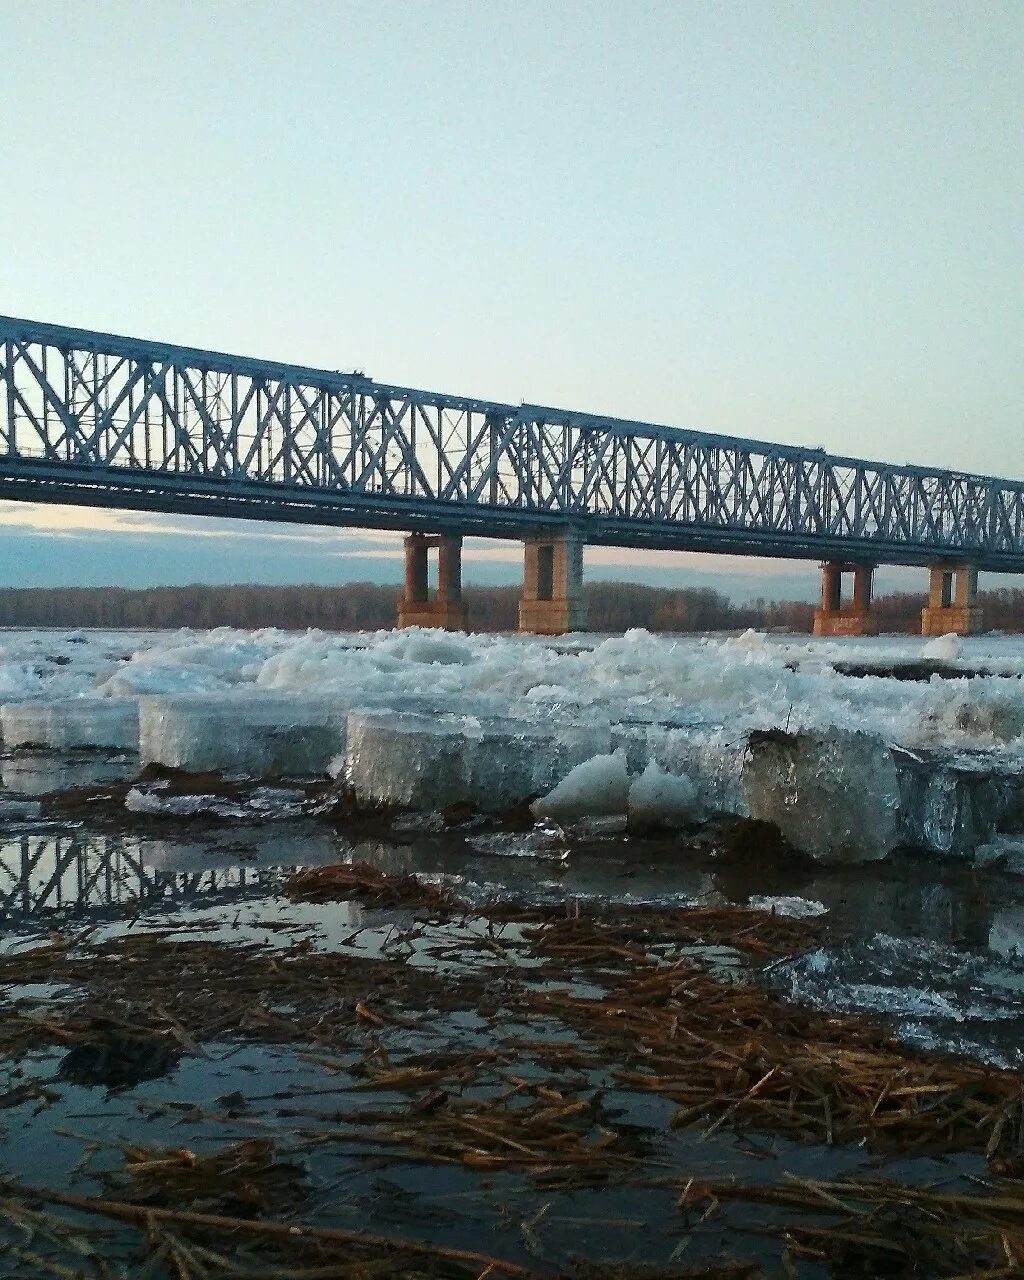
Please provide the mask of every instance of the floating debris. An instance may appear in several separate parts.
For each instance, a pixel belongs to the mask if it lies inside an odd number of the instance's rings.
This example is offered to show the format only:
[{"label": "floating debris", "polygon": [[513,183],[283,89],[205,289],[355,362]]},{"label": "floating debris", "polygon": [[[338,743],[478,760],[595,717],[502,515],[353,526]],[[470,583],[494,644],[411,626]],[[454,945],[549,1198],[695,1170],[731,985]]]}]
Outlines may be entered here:
[{"label": "floating debris", "polygon": [[277,1158],[275,1145],[270,1139],[250,1139],[202,1156],[187,1148],[165,1149],[125,1145],[123,1171],[104,1176],[111,1190],[132,1203],[169,1208],[181,1208],[236,1217],[261,1217],[297,1207],[305,1197],[305,1170],[301,1164]]},{"label": "floating debris", "polygon": [[441,910],[451,910],[454,901],[444,890],[424,882],[412,875],[398,877],[384,873],[365,863],[335,864],[304,869],[291,876],[284,885],[284,894],[290,898],[317,902],[356,900],[394,907],[428,907]]},{"label": "floating debris", "polygon": [[109,1019],[96,1019],[90,1025],[88,1032],[80,1028],[79,1037],[90,1035],[89,1039],[80,1038],[62,1060],[59,1071],[61,1077],[77,1084],[104,1085],[110,1088],[122,1088],[167,1075],[176,1067],[181,1055],[181,1046],[161,1034],[136,1034],[126,1027],[111,1023]]},{"label": "floating debris", "polygon": [[[223,1277],[300,1280],[506,1276],[739,1278],[796,1274],[812,1260],[840,1274],[892,1274],[948,1276],[1015,1274],[1024,1196],[1024,1076],[898,1045],[885,1024],[800,1008],[768,989],[779,960],[835,941],[828,917],[798,918],[750,908],[501,904],[472,910],[447,890],[357,863],[303,871],[287,881],[286,896],[304,910],[352,899],[377,907],[329,948],[313,927],[295,938],[271,912],[263,939],[195,936],[195,926],[68,932],[0,956],[0,1065],[10,1072],[4,1120],[30,1125],[32,1108],[59,1106],[64,1082],[114,1089],[122,1112],[103,1111],[64,1187],[0,1184],[0,1254],[12,1275]],[[940,1156],[949,1161],[942,1188],[914,1186],[896,1163],[887,1180],[868,1178],[868,1156]],[[148,1092],[145,1082],[206,1055],[220,1076],[242,1057],[235,1083],[188,1097],[190,1067]],[[375,1170],[394,1180],[383,1205],[353,1199],[354,1223],[337,1220],[338,1188]],[[772,1159],[791,1144],[835,1176],[795,1183]],[[289,1076],[262,1087],[254,1050],[288,1063]],[[765,1163],[761,1179],[722,1176],[742,1152]],[[728,1208],[733,1202],[765,1210],[737,1235]],[[650,1239],[617,1207],[648,1207]],[[139,1142],[139,1116],[163,1128],[152,1142]],[[609,1208],[585,1228],[588,1195]],[[81,1224],[107,1219],[102,1245]],[[17,1077],[30,1060],[39,1078]],[[857,1273],[861,1255],[875,1271]]]}]

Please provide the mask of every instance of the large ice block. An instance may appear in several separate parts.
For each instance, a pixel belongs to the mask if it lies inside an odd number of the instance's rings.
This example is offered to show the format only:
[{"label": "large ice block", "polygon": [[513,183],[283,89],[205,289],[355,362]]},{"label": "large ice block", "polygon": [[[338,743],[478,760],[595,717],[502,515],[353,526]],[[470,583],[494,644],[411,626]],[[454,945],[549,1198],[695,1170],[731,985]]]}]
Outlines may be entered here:
[{"label": "large ice block", "polygon": [[408,712],[361,710],[352,712],[348,718],[346,758],[348,777],[360,802],[376,802],[429,809],[439,808],[467,798],[465,738],[461,719],[429,716]]},{"label": "large ice block", "polygon": [[654,724],[647,731],[647,752],[643,767],[652,761],[670,774],[684,776],[692,782],[696,793],[695,816],[708,816],[718,814],[749,816],[749,807],[743,785],[745,738],[733,740],[714,728],[678,729]]},{"label": "large ice block", "polygon": [[353,710],[348,719],[347,773],[358,799],[429,810],[464,801],[480,811],[496,812],[513,806],[549,789],[576,765],[609,747],[608,725],[572,726],[555,722],[470,715],[429,715],[372,708]]},{"label": "large ice block", "polygon": [[143,764],[155,763],[194,773],[216,771],[259,777],[325,774],[331,759],[345,750],[347,705],[331,699],[280,692],[258,692],[250,687],[226,693],[145,697],[140,700],[140,755]]},{"label": "large ice block", "polygon": [[789,733],[777,730],[750,734],[742,770],[743,790],[751,817],[776,823],[786,840],[795,848],[824,863],[854,863],[882,859],[900,842],[900,790],[893,757],[883,739],[863,733],[835,729],[822,732]]},{"label": "large ice block", "polygon": [[995,762],[941,757],[896,750],[895,754],[901,798],[901,841],[909,845],[942,853],[967,854],[994,839],[1001,814],[1006,810],[1008,779],[999,775]]},{"label": "large ice block", "polygon": [[76,697],[55,699],[41,698],[19,703],[9,703],[0,708],[3,741],[6,748],[28,747],[64,750],[89,748],[133,751],[138,747],[139,727],[138,704],[135,698]]}]

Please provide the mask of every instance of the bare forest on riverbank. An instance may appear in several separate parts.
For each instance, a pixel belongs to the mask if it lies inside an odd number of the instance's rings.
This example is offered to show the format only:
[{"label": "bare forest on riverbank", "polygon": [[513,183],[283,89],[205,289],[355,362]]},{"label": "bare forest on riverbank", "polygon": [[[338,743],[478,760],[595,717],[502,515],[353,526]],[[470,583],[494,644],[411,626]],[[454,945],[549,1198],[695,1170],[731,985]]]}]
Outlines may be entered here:
[{"label": "bare forest on riverbank", "polygon": [[[393,585],[354,583],[335,586],[197,585],[130,590],[114,587],[80,588],[24,588],[0,590],[0,626],[123,627],[165,628],[231,626],[249,629],[273,626],[286,629],[373,630],[392,626],[400,588]],[[635,626],[654,632],[694,632],[753,628],[810,631],[814,605],[808,602],[758,599],[737,605],[712,588],[660,588],[624,582],[601,582],[586,584],[590,629],[599,632],[621,632]],[[472,629],[479,631],[514,631],[519,588],[507,587],[470,587],[465,590]],[[1000,589],[978,593],[987,627],[1009,632],[1024,631],[1024,589]],[[917,633],[925,595],[901,593],[879,596],[873,604],[882,631]]]}]

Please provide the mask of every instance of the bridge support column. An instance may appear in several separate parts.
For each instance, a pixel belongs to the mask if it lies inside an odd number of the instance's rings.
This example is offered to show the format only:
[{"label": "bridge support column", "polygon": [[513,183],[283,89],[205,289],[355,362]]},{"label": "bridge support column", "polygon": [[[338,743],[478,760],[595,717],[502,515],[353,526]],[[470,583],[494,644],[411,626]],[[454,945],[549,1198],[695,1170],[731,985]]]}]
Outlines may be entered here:
[{"label": "bridge support column", "polygon": [[[461,537],[445,535],[436,536],[412,534],[405,539],[405,565],[404,592],[398,608],[397,623],[398,628],[414,626],[451,630],[467,630],[466,607],[461,595]],[[432,597],[429,589],[428,556],[431,548],[436,548],[438,553],[437,590]]]},{"label": "bridge support column", "polygon": [[979,633],[983,628],[982,610],[977,604],[977,569],[967,565],[940,564],[931,567],[928,605],[922,612],[922,635],[933,636],[952,633],[967,635]]},{"label": "bridge support column", "polygon": [[519,632],[545,635],[557,635],[586,629],[586,606],[583,596],[583,541],[576,534],[559,535],[547,534],[524,540],[524,576],[523,591],[519,606]]},{"label": "bridge support column", "polygon": [[[813,634],[817,636],[857,636],[877,634],[877,624],[871,610],[873,567],[864,565],[848,565],[828,561],[821,566],[822,576],[821,605],[814,613]],[[853,572],[853,595],[851,604],[844,604],[842,594],[842,578],[844,572]]]}]

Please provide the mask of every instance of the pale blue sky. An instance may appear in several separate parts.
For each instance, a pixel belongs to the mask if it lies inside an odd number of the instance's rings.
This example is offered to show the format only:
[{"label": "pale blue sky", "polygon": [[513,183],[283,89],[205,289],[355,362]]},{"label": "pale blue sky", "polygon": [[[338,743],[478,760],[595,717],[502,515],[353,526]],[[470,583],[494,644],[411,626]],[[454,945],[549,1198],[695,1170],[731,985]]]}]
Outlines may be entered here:
[{"label": "pale blue sky", "polygon": [[[1024,218],[1024,3],[1006,3],[449,3],[5,3],[2,14],[0,312],[330,366],[360,366],[377,378],[516,401],[522,399],[957,468],[1024,476]],[[166,519],[150,533],[154,581],[244,570],[245,554],[202,553]],[[47,581],[53,557],[38,526],[71,521],[60,512],[7,512],[29,553],[0,557],[0,581]],[[125,525],[95,513],[65,531],[91,542],[90,574],[113,581],[127,572]],[[725,568],[795,582],[793,566],[706,561],[656,561],[646,571],[675,581]],[[339,541],[338,576],[368,576],[358,542]],[[233,547],[269,545],[273,531],[240,528]]]}]

